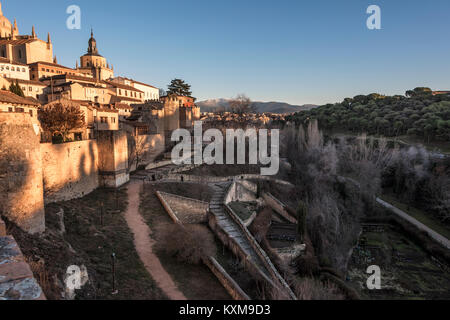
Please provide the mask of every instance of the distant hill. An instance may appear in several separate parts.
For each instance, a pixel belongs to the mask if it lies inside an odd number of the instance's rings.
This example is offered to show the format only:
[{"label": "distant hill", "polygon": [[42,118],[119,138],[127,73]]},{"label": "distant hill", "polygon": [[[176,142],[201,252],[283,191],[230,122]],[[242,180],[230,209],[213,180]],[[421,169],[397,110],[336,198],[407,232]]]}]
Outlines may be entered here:
[{"label": "distant hill", "polygon": [[[303,111],[308,111],[318,106],[312,105],[311,104],[299,106],[300,105],[292,105],[287,103],[279,102],[253,102],[257,113],[263,113],[268,112],[278,114],[288,114]],[[195,103],[201,108],[201,112],[214,112],[220,109],[229,109],[229,99],[211,99]]]}]

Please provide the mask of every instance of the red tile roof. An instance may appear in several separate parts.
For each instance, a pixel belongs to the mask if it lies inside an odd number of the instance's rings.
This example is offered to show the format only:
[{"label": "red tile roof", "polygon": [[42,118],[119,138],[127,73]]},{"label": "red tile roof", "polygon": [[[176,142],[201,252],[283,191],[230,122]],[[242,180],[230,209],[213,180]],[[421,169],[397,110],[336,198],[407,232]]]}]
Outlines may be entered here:
[{"label": "red tile roof", "polygon": [[19,105],[29,105],[38,107],[40,104],[36,99],[29,97],[21,97],[9,91],[4,90],[0,90],[0,102],[3,103],[7,103]]}]

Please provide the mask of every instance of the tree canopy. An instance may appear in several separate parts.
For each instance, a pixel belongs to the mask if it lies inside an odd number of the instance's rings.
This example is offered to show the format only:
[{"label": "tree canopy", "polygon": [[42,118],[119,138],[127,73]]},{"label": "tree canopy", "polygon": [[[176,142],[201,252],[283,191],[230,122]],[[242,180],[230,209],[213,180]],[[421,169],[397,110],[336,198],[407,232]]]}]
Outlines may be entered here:
[{"label": "tree canopy", "polygon": [[169,95],[173,94],[183,96],[192,96],[191,87],[191,86],[181,79],[175,79],[171,81],[171,82],[168,86],[167,94]]},{"label": "tree canopy", "polygon": [[15,81],[17,82],[13,82],[10,86],[9,90],[13,93],[19,96],[24,97],[25,97],[24,93],[19,84],[17,80]]},{"label": "tree canopy", "polygon": [[329,104],[307,111],[300,112],[286,118],[299,124],[305,124],[312,119],[317,119],[321,128],[327,130],[342,130],[357,133],[363,133],[393,137],[403,135],[417,136],[425,140],[444,141],[450,141],[450,95],[432,95],[430,88],[417,88],[407,92],[407,96],[384,96],[379,94],[361,95],[351,98],[346,98],[342,103]]},{"label": "tree canopy", "polygon": [[39,117],[42,127],[45,131],[50,132],[53,137],[58,135],[62,136],[64,142],[67,142],[67,137],[70,132],[74,130],[83,128],[85,125],[84,114],[81,110],[79,106],[69,105],[64,105],[61,103],[54,103],[56,104],[47,105],[41,108],[39,112]]}]

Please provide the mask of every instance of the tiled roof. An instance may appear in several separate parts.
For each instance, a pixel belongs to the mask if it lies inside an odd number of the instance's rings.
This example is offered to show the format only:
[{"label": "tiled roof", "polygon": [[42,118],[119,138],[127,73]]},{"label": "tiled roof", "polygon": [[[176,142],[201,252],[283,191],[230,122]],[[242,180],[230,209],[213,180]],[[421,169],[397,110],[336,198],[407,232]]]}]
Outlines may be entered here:
[{"label": "tiled roof", "polygon": [[8,103],[20,105],[25,105],[40,106],[40,104],[36,99],[29,97],[21,97],[9,91],[4,90],[0,90],[0,102],[4,103]]},{"label": "tiled roof", "polygon": [[4,39],[0,40],[0,45],[10,44],[13,45],[20,45],[29,43],[37,41],[42,41],[42,40],[35,38],[28,38],[24,39],[15,39],[17,40]]},{"label": "tiled roof", "polygon": [[75,69],[58,64],[57,64],[43,61],[39,61],[31,64],[29,65],[35,65],[40,64],[50,66],[61,68],[68,69],[75,71]]},{"label": "tiled roof", "polygon": [[18,83],[25,84],[36,85],[40,85],[45,87],[48,86],[44,83],[39,81],[32,80],[28,80],[12,78],[4,78],[7,80],[11,82],[15,82],[18,81]]},{"label": "tiled roof", "polygon": [[112,98],[114,101],[115,102],[127,101],[136,102],[141,102],[141,100],[133,98],[127,97],[116,96],[112,96]]},{"label": "tiled roof", "polygon": [[114,87],[128,90],[133,91],[139,92],[143,93],[144,92],[140,90],[128,85],[116,83],[117,82],[108,81],[104,80],[103,82]]}]

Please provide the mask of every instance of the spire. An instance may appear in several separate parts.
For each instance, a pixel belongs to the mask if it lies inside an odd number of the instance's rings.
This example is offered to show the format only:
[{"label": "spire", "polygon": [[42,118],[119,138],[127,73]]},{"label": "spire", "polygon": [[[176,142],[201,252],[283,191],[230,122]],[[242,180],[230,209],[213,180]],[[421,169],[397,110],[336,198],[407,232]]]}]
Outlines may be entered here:
[{"label": "spire", "polygon": [[14,19],[14,31],[17,32],[18,32],[18,28],[16,19]]},{"label": "spire", "polygon": [[53,61],[54,64],[58,64],[57,56],[55,54]]},{"label": "spire", "polygon": [[11,26],[11,39],[13,40],[17,39],[15,37],[15,34],[16,36],[15,31],[12,25]]},{"label": "spire", "polygon": [[78,59],[76,62],[76,69],[78,69],[79,68]]},{"label": "spire", "polygon": [[96,41],[93,35],[93,30],[91,27],[91,39],[90,37],[89,42],[88,53],[94,55],[98,55],[98,50]]},{"label": "spire", "polygon": [[48,33],[47,42],[49,44],[51,44],[51,40],[50,33]]},{"label": "spire", "polygon": [[32,27],[32,37],[35,38],[36,38],[36,34],[34,24]]}]

